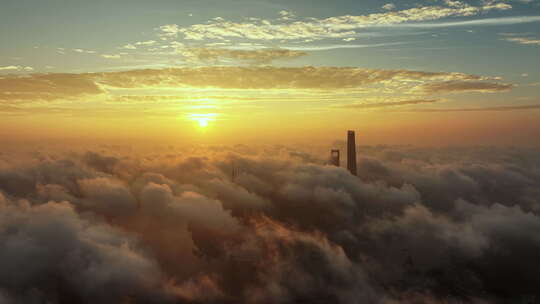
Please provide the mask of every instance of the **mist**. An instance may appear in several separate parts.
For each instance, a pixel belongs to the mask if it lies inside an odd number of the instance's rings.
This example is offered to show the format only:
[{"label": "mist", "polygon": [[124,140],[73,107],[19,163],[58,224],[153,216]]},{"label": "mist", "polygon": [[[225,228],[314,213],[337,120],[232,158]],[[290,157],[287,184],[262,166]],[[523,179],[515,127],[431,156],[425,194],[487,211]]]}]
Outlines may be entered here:
[{"label": "mist", "polygon": [[191,147],[163,146],[159,149],[140,151],[131,147],[102,145],[89,147],[35,148],[21,152],[16,149],[4,149],[0,157],[0,303],[344,303],[536,303],[540,298],[538,287],[540,242],[540,149],[508,147],[417,148],[410,146],[358,146],[358,177],[351,175],[345,168],[328,165],[328,150],[311,147],[264,146],[252,147],[243,145]]}]

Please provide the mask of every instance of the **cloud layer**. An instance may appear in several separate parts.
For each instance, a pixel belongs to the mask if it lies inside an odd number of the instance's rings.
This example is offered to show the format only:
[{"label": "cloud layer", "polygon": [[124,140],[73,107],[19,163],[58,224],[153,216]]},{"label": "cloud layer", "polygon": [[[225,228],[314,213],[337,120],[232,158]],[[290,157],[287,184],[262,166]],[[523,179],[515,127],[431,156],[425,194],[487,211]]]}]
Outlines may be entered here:
[{"label": "cloud layer", "polygon": [[[427,94],[465,92],[498,92],[511,90],[512,84],[493,82],[494,78],[462,73],[372,69],[344,67],[274,67],[270,66],[256,67],[210,66],[212,67],[156,69],[136,70],[116,72],[73,74],[34,74],[22,76],[8,76],[0,77],[0,101],[34,101],[77,98],[83,96],[96,96],[110,93],[109,91],[119,89],[157,90],[210,88],[219,89],[257,90],[261,89],[276,90],[301,90],[316,91],[347,90],[351,92],[377,88],[400,94],[416,93]],[[304,52],[285,50],[262,50],[257,53],[229,50],[217,52],[200,49],[191,54],[199,60],[212,60],[223,57],[233,57],[257,63],[262,63],[279,58],[288,58],[302,56]]]},{"label": "cloud layer", "polygon": [[446,93],[463,92],[473,92],[490,93],[503,92],[511,90],[513,86],[510,84],[498,83],[494,83],[471,81],[447,81],[435,83],[431,83],[422,85],[419,89],[423,91],[428,94]]},{"label": "cloud layer", "polygon": [[285,147],[222,146],[191,150],[166,147],[148,154],[116,147],[101,147],[98,152],[39,150],[29,154],[7,150],[0,155],[0,300],[10,304],[42,302],[55,303],[301,303],[504,303],[539,297],[536,281],[540,271],[535,262],[540,249],[540,204],[539,149],[479,148],[419,149],[407,147],[359,147],[359,178],[353,177],[344,169],[325,165],[326,150],[308,153]]},{"label": "cloud layer", "polygon": [[304,52],[285,49],[270,49],[248,50],[237,50],[218,48],[189,48],[181,51],[181,53],[188,61],[217,63],[226,60],[235,60],[255,64],[268,64],[275,60],[282,59],[289,59],[308,55]]},{"label": "cloud layer", "polygon": [[511,4],[494,1],[485,1],[481,6],[475,6],[459,1],[444,1],[444,5],[421,6],[402,10],[392,10],[396,7],[388,4],[383,7],[387,11],[382,13],[376,13],[365,15],[348,15],[325,18],[310,18],[303,20],[292,18],[273,20],[251,18],[245,22],[234,22],[218,17],[205,24],[196,24],[186,27],[182,27],[176,24],[163,25],[159,28],[162,38],[175,38],[181,35],[183,39],[196,41],[210,39],[222,40],[233,39],[242,39],[263,41],[282,40],[300,40],[309,41],[333,38],[353,38],[357,36],[357,31],[370,27],[383,26],[393,26],[408,23],[437,20],[449,17],[465,17],[478,15],[493,10],[507,10],[512,8]]}]

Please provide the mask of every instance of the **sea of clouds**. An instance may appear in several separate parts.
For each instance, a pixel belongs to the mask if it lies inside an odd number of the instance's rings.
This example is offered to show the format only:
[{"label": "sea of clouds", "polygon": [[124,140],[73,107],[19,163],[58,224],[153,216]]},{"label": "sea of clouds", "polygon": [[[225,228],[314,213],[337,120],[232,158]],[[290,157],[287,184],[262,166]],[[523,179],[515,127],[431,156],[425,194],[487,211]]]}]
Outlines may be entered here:
[{"label": "sea of clouds", "polygon": [[[250,147],[238,145],[181,148],[167,145],[140,151],[130,147],[104,146],[69,148],[36,147],[22,151],[8,147],[0,152],[0,304],[62,303],[493,303],[537,303],[540,299],[540,148],[487,147],[421,148],[405,146],[359,146],[358,178],[344,169],[327,165],[328,149],[275,146]],[[343,142],[335,142],[344,151]]]}]

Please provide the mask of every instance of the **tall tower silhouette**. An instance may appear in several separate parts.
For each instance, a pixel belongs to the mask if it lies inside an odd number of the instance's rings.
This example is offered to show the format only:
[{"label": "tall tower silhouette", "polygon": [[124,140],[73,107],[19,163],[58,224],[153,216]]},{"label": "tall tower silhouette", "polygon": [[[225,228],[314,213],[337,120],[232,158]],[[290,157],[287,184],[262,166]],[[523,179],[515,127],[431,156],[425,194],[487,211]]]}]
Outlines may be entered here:
[{"label": "tall tower silhouette", "polygon": [[351,130],[348,131],[347,144],[347,168],[352,175],[356,176],[357,174],[356,150],[355,136],[355,132]]}]

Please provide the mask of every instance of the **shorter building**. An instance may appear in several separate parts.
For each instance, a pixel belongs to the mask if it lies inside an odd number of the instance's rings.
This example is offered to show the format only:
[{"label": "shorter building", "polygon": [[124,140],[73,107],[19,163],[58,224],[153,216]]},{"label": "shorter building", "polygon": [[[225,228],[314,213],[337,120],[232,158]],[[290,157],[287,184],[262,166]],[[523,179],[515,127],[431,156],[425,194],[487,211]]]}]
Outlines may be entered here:
[{"label": "shorter building", "polygon": [[335,166],[340,167],[340,150],[338,149],[332,149],[331,152],[330,160],[330,164]]}]

